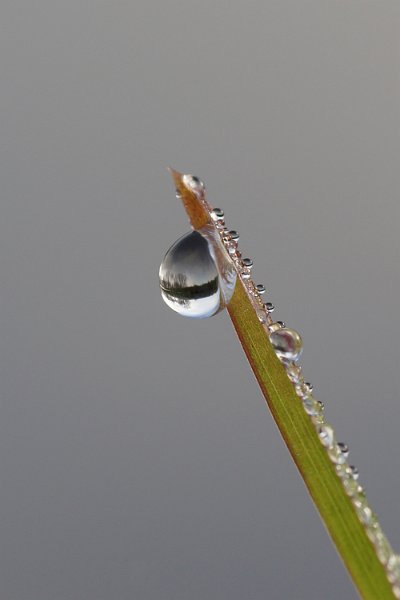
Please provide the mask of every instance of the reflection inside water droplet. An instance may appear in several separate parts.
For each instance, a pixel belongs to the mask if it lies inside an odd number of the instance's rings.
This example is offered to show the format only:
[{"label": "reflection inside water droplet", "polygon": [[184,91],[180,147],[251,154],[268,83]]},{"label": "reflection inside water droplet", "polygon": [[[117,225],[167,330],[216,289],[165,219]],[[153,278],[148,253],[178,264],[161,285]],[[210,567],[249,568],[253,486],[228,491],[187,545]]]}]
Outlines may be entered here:
[{"label": "reflection inside water droplet", "polygon": [[225,307],[229,302],[232,296],[236,281],[236,271],[217,234],[212,226],[206,226],[198,230],[187,233],[182,237],[168,250],[160,267],[159,276],[162,297],[168,306],[180,314],[194,318],[204,318],[214,315]]}]

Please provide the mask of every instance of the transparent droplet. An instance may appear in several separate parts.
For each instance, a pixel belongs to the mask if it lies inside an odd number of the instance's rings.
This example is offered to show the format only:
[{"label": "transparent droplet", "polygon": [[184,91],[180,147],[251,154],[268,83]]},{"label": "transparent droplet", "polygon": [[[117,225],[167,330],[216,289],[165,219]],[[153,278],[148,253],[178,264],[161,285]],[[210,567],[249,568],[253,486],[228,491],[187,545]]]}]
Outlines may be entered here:
[{"label": "transparent droplet", "polygon": [[350,480],[354,483],[353,487],[354,491],[354,494],[359,492],[360,487],[358,483],[358,471],[355,466],[350,466],[346,463],[341,464],[336,464],[336,471],[339,477],[345,480]]},{"label": "transparent droplet", "polygon": [[373,521],[374,515],[365,498],[356,497],[353,501],[354,506],[358,516],[360,520],[364,525],[368,525]]},{"label": "transparent droplet", "polygon": [[270,333],[274,333],[276,331],[280,330],[282,327],[279,321],[276,322],[272,323],[269,327],[269,331]]},{"label": "transparent droplet", "polygon": [[[388,562],[392,554],[392,549],[390,544],[386,536],[382,531],[379,526],[379,533],[377,536],[375,533],[375,539],[374,543],[378,559],[385,566]],[[370,528],[368,526],[367,532]]]},{"label": "transparent droplet", "polygon": [[238,246],[236,242],[232,240],[226,243],[225,242],[225,247],[227,250],[230,256],[233,257],[235,254],[236,256]]},{"label": "transparent droplet", "polygon": [[212,226],[206,225],[200,229],[187,233],[171,246],[164,258],[159,271],[159,279],[162,297],[166,304],[175,311],[182,315],[194,318],[205,318],[215,314],[227,306],[232,296],[236,281],[236,270],[217,234]]},{"label": "transparent droplet", "polygon": [[287,328],[283,328],[271,333],[270,340],[274,348],[277,355],[282,359],[290,361],[297,361],[301,355],[303,346],[301,337],[295,330]]},{"label": "transparent droplet", "polygon": [[275,308],[275,306],[270,302],[266,302],[265,304],[267,311],[271,313],[274,312]]},{"label": "transparent droplet", "polygon": [[358,480],[359,478],[359,473],[358,468],[353,465],[350,465],[349,468],[349,473],[354,480]]},{"label": "transparent droplet", "polygon": [[297,383],[299,382],[301,377],[302,377],[301,372],[301,367],[295,364],[296,363],[292,363],[288,365],[287,364],[286,371],[289,378],[292,383]]},{"label": "transparent droplet", "polygon": [[235,230],[229,230],[230,239],[236,242],[240,241],[239,240],[239,235],[237,231]]},{"label": "transparent droplet", "polygon": [[298,382],[295,386],[295,390],[297,395],[301,398],[303,398],[309,395],[309,390],[306,382],[305,382],[303,377],[301,375]]},{"label": "transparent droplet", "polygon": [[379,523],[377,519],[370,523],[366,529],[366,532],[368,537],[372,543],[376,546],[379,542],[379,540],[383,534],[383,532]]},{"label": "transparent droplet", "polygon": [[253,263],[252,259],[248,258],[244,258],[242,262],[243,262],[243,266],[250,269],[253,267]]},{"label": "transparent droplet", "polygon": [[393,554],[388,561],[387,566],[388,580],[389,578],[390,583],[399,583],[400,585],[400,556]]},{"label": "transparent droplet", "polygon": [[324,424],[317,428],[317,433],[321,443],[324,447],[328,448],[332,446],[335,440],[335,437],[333,428],[328,424]]},{"label": "transparent droplet", "polygon": [[397,600],[400,600],[400,585],[394,585],[392,589],[394,595]]},{"label": "transparent droplet", "polygon": [[336,464],[345,464],[346,460],[346,459],[345,455],[341,452],[340,448],[337,443],[333,443],[332,447],[328,448],[328,454],[332,462]]},{"label": "transparent droplet", "polygon": [[348,468],[349,467],[345,464],[341,465],[336,465],[335,469],[338,476],[343,479],[349,477]]},{"label": "transparent droplet", "polygon": [[351,497],[355,495],[356,494],[358,489],[358,485],[357,481],[347,475],[343,479],[343,486],[345,490],[347,495]]},{"label": "transparent droplet", "polygon": [[317,426],[323,425],[325,422],[325,417],[323,412],[311,418],[311,419],[314,425]]},{"label": "transparent droplet", "polygon": [[324,422],[324,407],[323,403],[317,400],[310,395],[303,399],[303,406],[306,413],[311,417],[312,421],[315,425],[322,425]]},{"label": "transparent droplet", "polygon": [[311,396],[307,396],[303,398],[303,406],[306,413],[311,416],[314,417],[318,416],[323,415],[323,409],[317,400],[316,400]]},{"label": "transparent droplet", "polygon": [[268,316],[264,309],[262,308],[256,308],[256,313],[259,320],[262,324],[263,324],[267,323],[268,317]]},{"label": "transparent droplet", "polygon": [[343,455],[347,458],[349,454],[349,449],[348,445],[342,442],[340,442],[339,441],[338,446]]},{"label": "transparent droplet", "polygon": [[214,221],[222,221],[224,218],[224,212],[222,209],[218,208],[214,208],[211,212],[211,216]]},{"label": "transparent droplet", "polygon": [[192,191],[198,196],[202,196],[203,195],[205,190],[205,186],[203,182],[196,176],[188,174],[184,174],[186,175],[183,175],[182,180],[185,186]]}]

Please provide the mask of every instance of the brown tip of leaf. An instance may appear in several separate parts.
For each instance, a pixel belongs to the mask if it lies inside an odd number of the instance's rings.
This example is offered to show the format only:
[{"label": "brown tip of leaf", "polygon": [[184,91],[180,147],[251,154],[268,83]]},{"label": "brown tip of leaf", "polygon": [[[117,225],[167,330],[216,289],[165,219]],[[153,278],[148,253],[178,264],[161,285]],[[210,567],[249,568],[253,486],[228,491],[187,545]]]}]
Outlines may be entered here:
[{"label": "brown tip of leaf", "polygon": [[171,176],[174,182],[177,187],[181,184],[183,174],[181,173],[169,166],[167,169]]},{"label": "brown tip of leaf", "polygon": [[210,217],[208,212],[194,192],[190,188],[186,186],[183,180],[183,174],[168,166],[168,170],[173,180],[177,193],[181,199],[191,224],[194,229],[198,229],[206,224],[210,222]]}]

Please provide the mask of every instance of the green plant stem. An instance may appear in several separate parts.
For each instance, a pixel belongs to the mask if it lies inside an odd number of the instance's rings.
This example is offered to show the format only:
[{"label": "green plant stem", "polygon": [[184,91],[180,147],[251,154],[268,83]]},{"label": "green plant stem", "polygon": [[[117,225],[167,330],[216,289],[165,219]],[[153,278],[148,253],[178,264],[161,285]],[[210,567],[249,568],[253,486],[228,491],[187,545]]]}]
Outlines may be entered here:
[{"label": "green plant stem", "polygon": [[[259,321],[242,283],[239,279],[227,310],[270,410],[320,515],[332,539],[362,598],[366,600],[393,600],[394,596],[383,567],[380,563],[350,500],[346,494],[332,464],[299,400],[282,364],[277,357],[265,330]],[[190,221],[194,229],[210,222],[209,215],[197,198],[183,183],[181,173],[170,170],[176,186],[179,192]]]}]

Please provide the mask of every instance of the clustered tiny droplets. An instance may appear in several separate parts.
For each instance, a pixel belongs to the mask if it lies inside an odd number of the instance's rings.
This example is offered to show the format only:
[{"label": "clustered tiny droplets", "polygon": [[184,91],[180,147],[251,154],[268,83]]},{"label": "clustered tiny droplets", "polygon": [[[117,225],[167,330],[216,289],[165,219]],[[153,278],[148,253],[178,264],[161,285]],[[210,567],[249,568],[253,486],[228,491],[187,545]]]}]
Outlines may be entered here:
[{"label": "clustered tiny droplets", "polygon": [[[287,375],[315,429],[317,435],[332,463],[347,495],[351,500],[359,520],[365,528],[367,535],[374,547],[377,557],[384,567],[395,598],[400,599],[400,556],[394,553],[389,542],[367,500],[364,489],[358,482],[359,475],[357,468],[348,462],[349,449],[347,445],[336,441],[334,429],[325,419],[323,402],[314,399],[312,385],[304,379],[301,368],[295,360],[289,360],[276,350],[277,355],[285,367]],[[243,258],[238,246],[239,234],[234,230],[230,230],[226,227],[224,212],[219,208],[212,208],[207,201],[205,195],[205,186],[198,178],[190,175],[184,175],[182,179],[185,186],[193,192],[209,214],[224,246],[234,264],[239,277],[256,312],[258,318],[269,337],[275,332],[285,330],[287,326],[281,321],[274,321],[271,315],[274,310],[274,305],[269,301],[265,302],[263,296],[267,293],[264,284],[255,284],[252,278],[253,259]]]}]

